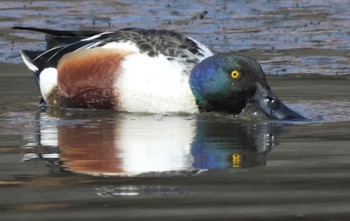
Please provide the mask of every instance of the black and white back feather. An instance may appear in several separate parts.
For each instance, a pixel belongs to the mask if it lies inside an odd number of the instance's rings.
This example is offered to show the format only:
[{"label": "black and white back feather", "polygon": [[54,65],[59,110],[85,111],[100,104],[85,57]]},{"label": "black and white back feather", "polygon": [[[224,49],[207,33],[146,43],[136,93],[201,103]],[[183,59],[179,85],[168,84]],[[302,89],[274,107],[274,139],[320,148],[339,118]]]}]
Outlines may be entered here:
[{"label": "black and white back feather", "polygon": [[121,29],[114,32],[80,31],[69,31],[44,29],[29,27],[14,27],[14,29],[26,30],[40,32],[47,34],[46,37],[47,47],[45,51],[34,51],[22,50],[21,53],[25,60],[32,64],[32,70],[38,74],[45,68],[50,67],[56,67],[58,62],[63,55],[74,51],[80,48],[90,48],[101,47],[112,42],[117,43],[130,42],[134,44],[139,48],[140,52],[152,57],[161,54],[165,56],[170,60],[180,60],[184,62],[198,63],[201,60],[211,54],[211,51],[206,47],[193,39],[172,31],[148,29],[132,28]]}]

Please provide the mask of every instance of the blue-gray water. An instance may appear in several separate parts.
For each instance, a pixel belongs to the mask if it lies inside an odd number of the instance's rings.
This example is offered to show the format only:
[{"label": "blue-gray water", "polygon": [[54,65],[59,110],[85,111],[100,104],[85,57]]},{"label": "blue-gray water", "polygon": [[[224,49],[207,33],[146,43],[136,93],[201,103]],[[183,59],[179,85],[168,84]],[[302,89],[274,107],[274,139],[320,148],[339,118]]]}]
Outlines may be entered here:
[{"label": "blue-gray water", "polygon": [[[270,0],[226,1],[2,1],[0,7],[0,220],[231,220],[350,220],[350,157],[349,46],[350,2],[346,0],[330,1],[274,1]],[[239,117],[218,114],[184,115],[144,115],[98,111],[52,110],[41,113],[37,108],[39,96],[31,74],[22,63],[17,49],[38,49],[44,47],[42,34],[14,31],[9,28],[17,25],[64,29],[82,29],[111,30],[126,27],[162,28],[175,30],[200,40],[215,51],[231,51],[256,57],[261,64],[275,93],[291,107],[312,120],[304,123],[279,122],[269,121],[249,108]]]}]

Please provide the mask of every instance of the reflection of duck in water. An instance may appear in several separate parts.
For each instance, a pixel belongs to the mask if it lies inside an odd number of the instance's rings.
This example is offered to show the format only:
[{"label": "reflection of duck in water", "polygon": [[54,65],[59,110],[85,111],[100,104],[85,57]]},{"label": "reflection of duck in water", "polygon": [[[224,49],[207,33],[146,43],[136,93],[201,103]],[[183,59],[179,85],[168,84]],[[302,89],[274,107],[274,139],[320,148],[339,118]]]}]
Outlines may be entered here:
[{"label": "reflection of duck in water", "polygon": [[266,154],[270,151],[274,144],[274,140],[277,133],[277,129],[275,125],[271,123],[262,123],[242,122],[208,121],[198,120],[196,136],[192,145],[192,154],[195,156],[193,165],[197,168],[205,168],[209,169],[224,168],[245,168],[250,167],[265,166],[266,162]]},{"label": "reflection of duck in water", "polygon": [[225,122],[221,121],[216,117],[212,118],[193,118],[177,116],[160,117],[156,116],[124,115],[104,116],[88,116],[73,114],[74,117],[60,117],[56,115],[57,127],[56,132],[49,128],[45,129],[47,121],[52,125],[47,113],[41,113],[42,118],[41,143],[58,146],[59,152],[59,160],[63,169],[74,173],[112,175],[135,175],[147,173],[194,171],[192,170],[265,166],[265,156],[273,146],[274,128],[273,124],[267,123],[256,124],[252,122],[246,122],[230,120]]},{"label": "reflection of duck in water", "polygon": [[43,97],[41,105],[44,109],[47,105],[75,108],[112,109],[119,111],[156,113],[173,112],[194,113],[212,111],[222,111],[237,114],[249,103],[256,106],[272,119],[303,120],[302,116],[285,106],[272,92],[266,80],[260,65],[253,59],[248,57],[230,53],[219,53],[214,55],[208,48],[195,40],[172,31],[158,30],[149,30],[132,28],[109,32],[100,33],[95,31],[61,31],[32,28],[15,27],[19,29],[37,31],[49,34],[46,39],[48,44],[47,51],[21,51],[24,62],[35,74],[35,78]]}]

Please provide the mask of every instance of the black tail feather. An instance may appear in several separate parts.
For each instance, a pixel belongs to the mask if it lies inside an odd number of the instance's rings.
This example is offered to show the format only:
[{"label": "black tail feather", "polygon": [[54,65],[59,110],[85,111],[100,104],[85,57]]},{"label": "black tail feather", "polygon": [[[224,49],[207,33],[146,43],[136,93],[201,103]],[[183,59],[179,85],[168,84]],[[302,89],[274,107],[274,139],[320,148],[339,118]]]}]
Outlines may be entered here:
[{"label": "black tail feather", "polygon": [[87,37],[81,36],[60,36],[46,35],[45,40],[47,44],[47,48],[46,49],[48,50],[58,46],[62,46],[70,44],[72,44],[81,40]]},{"label": "black tail feather", "polygon": [[21,54],[23,58],[23,59],[28,67],[28,68],[32,70],[34,74],[34,77],[36,84],[40,90],[39,79],[40,72],[45,63],[45,62],[41,57],[40,59],[40,54],[44,53],[41,51],[37,51],[21,50]]},{"label": "black tail feather", "polygon": [[39,32],[55,36],[61,36],[72,37],[76,36],[77,37],[89,37],[100,33],[102,32],[90,30],[56,30],[46,29],[31,27],[26,27],[14,26],[13,29],[19,30],[23,30]]},{"label": "black tail feather", "polygon": [[46,29],[31,27],[22,27],[16,26],[11,28],[14,28],[12,29],[21,30],[33,31],[36,32],[45,33],[46,35],[45,39],[47,43],[47,50],[51,49],[58,46],[62,46],[73,43],[92,36],[98,34],[102,33],[101,32],[88,30],[57,30]]},{"label": "black tail feather", "polygon": [[25,50],[21,50],[21,53],[27,57],[32,61],[36,59],[39,55],[43,53],[45,51],[35,51]]}]

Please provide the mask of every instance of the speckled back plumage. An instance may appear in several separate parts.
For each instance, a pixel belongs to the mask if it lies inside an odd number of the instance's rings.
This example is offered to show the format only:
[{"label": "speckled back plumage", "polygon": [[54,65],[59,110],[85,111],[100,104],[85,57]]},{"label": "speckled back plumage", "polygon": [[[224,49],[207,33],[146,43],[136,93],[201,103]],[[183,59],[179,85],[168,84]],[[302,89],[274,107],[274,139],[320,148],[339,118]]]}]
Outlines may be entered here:
[{"label": "speckled back plumage", "polygon": [[210,50],[200,48],[200,44],[194,40],[172,31],[165,30],[161,30],[134,28],[121,29],[114,32],[105,32],[101,33],[96,31],[62,31],[34,28],[15,27],[15,29],[29,30],[41,32],[48,34],[46,37],[47,46],[46,51],[24,51],[30,59],[32,59],[34,63],[38,68],[38,72],[47,67],[56,67],[58,62],[61,58],[64,55],[80,48],[89,48],[100,47],[112,42],[116,43],[121,42],[132,42],[139,48],[140,52],[152,57],[161,54],[167,56],[168,59],[178,59],[184,62],[198,63],[202,59],[207,56],[205,50]]}]

